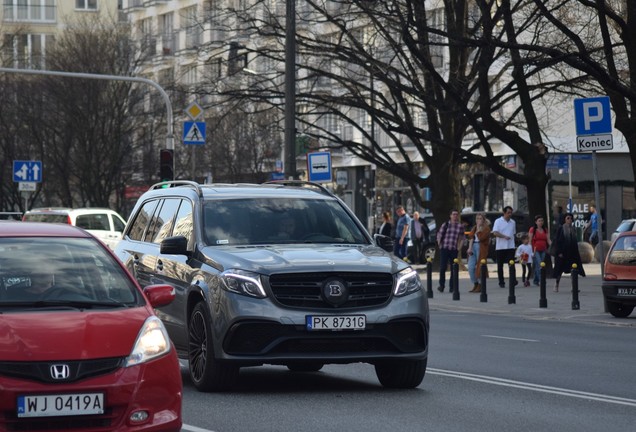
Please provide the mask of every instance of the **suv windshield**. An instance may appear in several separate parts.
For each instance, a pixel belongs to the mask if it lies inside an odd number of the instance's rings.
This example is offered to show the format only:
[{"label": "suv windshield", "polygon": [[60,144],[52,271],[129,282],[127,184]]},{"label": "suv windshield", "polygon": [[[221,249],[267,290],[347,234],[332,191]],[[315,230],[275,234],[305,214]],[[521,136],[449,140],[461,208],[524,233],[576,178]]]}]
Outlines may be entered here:
[{"label": "suv windshield", "polygon": [[204,208],[204,222],[206,243],[210,245],[237,245],[283,243],[287,244],[298,243],[332,243],[369,244],[368,239],[338,201],[317,199],[277,198],[248,198],[250,199],[212,200],[206,202]]}]

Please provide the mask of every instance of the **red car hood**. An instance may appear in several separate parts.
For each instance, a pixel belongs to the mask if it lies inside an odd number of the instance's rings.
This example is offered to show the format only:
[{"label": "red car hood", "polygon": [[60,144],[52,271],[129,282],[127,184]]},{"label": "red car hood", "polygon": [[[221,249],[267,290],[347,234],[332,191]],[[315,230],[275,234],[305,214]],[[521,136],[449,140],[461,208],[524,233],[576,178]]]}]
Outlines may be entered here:
[{"label": "red car hood", "polygon": [[139,308],[103,311],[71,311],[8,313],[0,314],[0,360],[11,361],[80,360],[84,359],[128,356],[143,324],[152,312],[144,307]]}]

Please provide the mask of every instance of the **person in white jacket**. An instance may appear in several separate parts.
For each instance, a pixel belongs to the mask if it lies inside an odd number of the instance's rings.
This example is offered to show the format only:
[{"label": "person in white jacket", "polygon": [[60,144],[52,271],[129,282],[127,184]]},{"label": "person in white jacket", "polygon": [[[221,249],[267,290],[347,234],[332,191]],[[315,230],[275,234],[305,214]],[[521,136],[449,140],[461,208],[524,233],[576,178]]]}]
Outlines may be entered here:
[{"label": "person in white jacket", "polygon": [[530,280],[532,276],[532,271],[533,253],[531,245],[529,243],[529,236],[525,234],[522,238],[522,244],[519,245],[516,251],[515,256],[522,267],[522,280],[525,287],[528,287],[530,284]]}]

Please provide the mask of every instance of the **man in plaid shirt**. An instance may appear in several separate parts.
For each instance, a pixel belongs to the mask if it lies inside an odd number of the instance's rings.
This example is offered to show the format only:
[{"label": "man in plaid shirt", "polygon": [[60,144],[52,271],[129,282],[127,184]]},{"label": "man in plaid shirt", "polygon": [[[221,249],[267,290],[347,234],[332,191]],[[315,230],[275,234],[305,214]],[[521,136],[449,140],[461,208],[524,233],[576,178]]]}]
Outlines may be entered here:
[{"label": "man in plaid shirt", "polygon": [[[448,263],[452,264],[455,258],[457,258],[461,240],[463,240],[464,226],[459,220],[459,212],[456,210],[452,210],[450,216],[450,220],[443,224],[437,234],[437,242],[440,253],[440,271],[438,291],[443,292],[445,288],[445,274]],[[453,280],[451,279],[450,291],[452,291],[453,284]]]}]

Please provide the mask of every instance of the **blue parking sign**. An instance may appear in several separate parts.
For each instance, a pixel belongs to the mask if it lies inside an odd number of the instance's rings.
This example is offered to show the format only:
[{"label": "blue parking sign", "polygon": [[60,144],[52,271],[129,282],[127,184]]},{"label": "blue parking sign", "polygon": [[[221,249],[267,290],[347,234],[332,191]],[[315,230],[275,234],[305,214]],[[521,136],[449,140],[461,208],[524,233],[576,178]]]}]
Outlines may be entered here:
[{"label": "blue parking sign", "polygon": [[612,130],[612,121],[611,116],[610,101],[608,96],[600,97],[575,99],[574,104],[576,131],[577,136],[611,134]]}]

